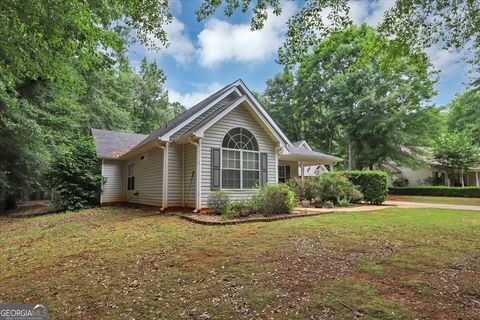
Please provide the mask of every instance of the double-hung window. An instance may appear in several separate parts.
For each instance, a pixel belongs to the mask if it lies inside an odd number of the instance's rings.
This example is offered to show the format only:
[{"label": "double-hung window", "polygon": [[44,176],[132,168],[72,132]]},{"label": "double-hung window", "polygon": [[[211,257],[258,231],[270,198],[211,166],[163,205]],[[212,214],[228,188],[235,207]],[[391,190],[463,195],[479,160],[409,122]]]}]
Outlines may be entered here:
[{"label": "double-hung window", "polygon": [[251,132],[242,128],[234,128],[227,133],[223,140],[222,147],[222,189],[250,189],[257,188],[259,184],[260,174],[260,155],[257,141]]},{"label": "double-hung window", "polygon": [[134,190],[135,188],[135,166],[134,168],[135,163],[129,163],[127,167],[127,190]]}]

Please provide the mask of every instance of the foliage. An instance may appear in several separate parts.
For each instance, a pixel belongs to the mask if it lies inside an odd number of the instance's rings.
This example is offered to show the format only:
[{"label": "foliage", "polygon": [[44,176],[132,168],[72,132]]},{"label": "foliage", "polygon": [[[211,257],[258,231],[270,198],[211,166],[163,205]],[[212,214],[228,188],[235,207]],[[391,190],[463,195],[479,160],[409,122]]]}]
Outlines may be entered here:
[{"label": "foliage", "polygon": [[409,180],[406,178],[402,176],[394,180],[393,181],[392,183],[394,187],[407,187],[409,184]]},{"label": "foliage", "polygon": [[[452,173],[457,170],[464,171],[468,171],[469,168],[474,167],[480,163],[480,149],[474,142],[471,136],[467,133],[453,132],[447,132],[439,136],[433,149],[433,153],[434,159],[440,163],[444,167],[448,169]],[[463,175],[461,175],[462,179],[462,185],[463,183]]]},{"label": "foliage", "polygon": [[318,192],[319,181],[319,176],[313,176],[315,177],[310,177],[302,179],[300,178],[292,178],[288,180],[287,184],[295,194],[298,200],[313,200]]},{"label": "foliage", "polygon": [[419,186],[417,187],[393,188],[389,188],[389,194],[394,195],[404,195],[427,196],[457,197],[476,198],[480,198],[480,187],[458,187],[436,186]]},{"label": "foliage", "polygon": [[216,190],[218,191],[212,191],[209,196],[208,201],[208,205],[210,209],[212,209],[213,213],[218,214],[222,214],[226,212],[226,208],[230,201],[230,196],[231,195],[226,192],[221,190]]},{"label": "foliage", "polygon": [[323,206],[326,208],[334,208],[334,204],[333,201],[328,200],[323,202]]},{"label": "foliage", "polygon": [[[384,38],[391,39],[394,45],[380,49],[388,54],[391,61],[413,50],[418,53],[435,45],[440,46],[444,49],[451,49],[465,52],[464,58],[472,65],[473,85],[479,86],[480,56],[479,17],[478,2],[466,0],[454,1],[434,1],[426,0],[412,1],[396,0],[392,8],[386,11],[383,18],[379,25],[379,30]],[[347,29],[352,25],[352,2],[348,0],[306,0],[303,5],[287,22],[288,29],[286,38],[278,53],[280,63],[288,67],[292,68],[314,47],[334,33]],[[203,0],[201,7],[196,11],[199,21],[215,13],[218,8],[224,6],[224,13],[230,17],[239,8],[244,14],[252,10],[251,25],[251,30],[257,30],[263,27],[269,15],[281,15],[281,6],[280,1],[270,0],[246,0],[241,2],[233,0],[223,0],[213,1]],[[359,55],[366,58],[376,55],[380,48],[363,47]]]},{"label": "foliage", "polygon": [[103,67],[97,57],[109,49],[121,51],[125,43],[124,35],[131,28],[135,29],[136,38],[146,45],[155,44],[150,40],[154,37],[163,45],[168,44],[164,28],[172,19],[168,6],[168,2],[159,0],[148,1],[120,0],[94,1],[54,1],[36,0],[21,2],[14,0],[5,0],[0,3],[0,28],[1,32],[0,43],[0,97],[4,94],[14,96],[32,81],[43,80],[52,80],[59,84],[72,82],[71,73],[73,66],[84,71]]},{"label": "foliage", "polygon": [[56,196],[54,200],[55,205],[65,210],[76,210],[88,207],[98,203],[99,193],[99,189],[102,178],[99,172],[95,151],[95,145],[93,139],[88,136],[84,136],[68,145],[62,145],[54,157],[53,165],[49,174],[49,180],[51,184],[51,188],[55,190]]},{"label": "foliage", "polygon": [[268,215],[290,213],[293,209],[295,205],[295,193],[291,190],[289,186],[285,184],[267,184],[257,191],[254,199],[257,212]]},{"label": "foliage", "polygon": [[356,186],[360,189],[359,190],[363,195],[363,199],[367,202],[374,204],[380,204],[384,202],[386,198],[388,192],[387,181],[388,176],[386,172],[380,171],[349,171],[344,173],[349,180]]},{"label": "foliage", "polygon": [[249,200],[245,199],[243,200],[233,200],[228,202],[225,207],[224,211],[222,212],[222,216],[226,219],[238,218],[247,217],[256,212],[255,200]]},{"label": "foliage", "polygon": [[456,96],[454,100],[447,106],[448,110],[447,123],[449,131],[456,131],[465,132],[471,135],[477,145],[480,145],[480,108],[478,107],[480,103],[480,92],[478,91],[470,90]]},{"label": "foliage", "polygon": [[319,198],[325,201],[333,201],[338,204],[340,200],[347,200],[348,202],[357,201],[361,199],[362,197],[361,193],[356,189],[355,185],[348,180],[343,173],[339,172],[326,172],[319,175],[317,193],[314,198]]},{"label": "foliage", "polygon": [[351,205],[350,201],[347,199],[339,199],[338,201],[338,205],[341,207],[350,207]]}]

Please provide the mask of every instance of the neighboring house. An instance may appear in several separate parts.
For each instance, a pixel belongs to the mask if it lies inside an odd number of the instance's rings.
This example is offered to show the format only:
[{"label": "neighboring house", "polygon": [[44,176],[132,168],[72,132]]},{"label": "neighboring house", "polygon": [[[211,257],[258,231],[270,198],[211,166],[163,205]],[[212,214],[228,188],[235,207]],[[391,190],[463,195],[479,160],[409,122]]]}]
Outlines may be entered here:
[{"label": "neighboring house", "polygon": [[233,199],[250,198],[259,186],[269,183],[283,182],[298,175],[299,167],[325,165],[332,167],[340,158],[314,151],[301,145],[295,145],[289,140],[240,79],[216,92],[147,136],[129,133],[92,129],[92,134],[96,142],[97,157],[101,160],[102,175],[107,179],[102,186],[101,203],[130,203],[157,206],[164,210],[168,208],[191,208],[197,211],[207,208],[210,194],[216,190],[223,190],[229,193]]},{"label": "neighboring house", "polygon": [[[388,181],[388,186],[393,186],[393,182],[398,179],[407,178],[409,186],[430,185],[462,186],[462,178],[460,173],[450,174],[447,171],[441,164],[430,158],[424,156],[420,157],[423,164],[415,168],[404,167],[391,163],[384,165],[380,168],[389,174]],[[480,168],[472,168],[463,174],[463,180],[464,186],[475,186],[480,187]]]}]

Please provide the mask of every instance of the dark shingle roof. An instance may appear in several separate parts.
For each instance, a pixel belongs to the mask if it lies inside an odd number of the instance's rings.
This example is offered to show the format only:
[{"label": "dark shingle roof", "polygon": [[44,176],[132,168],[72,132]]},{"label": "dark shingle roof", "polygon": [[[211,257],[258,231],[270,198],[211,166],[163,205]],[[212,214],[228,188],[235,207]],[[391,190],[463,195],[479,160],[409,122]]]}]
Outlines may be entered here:
[{"label": "dark shingle roof", "polygon": [[189,118],[203,109],[218,98],[229,89],[234,84],[232,83],[219,90],[206,98],[192,107],[188,109],[176,117],[172,119],[149,135],[140,143],[135,147],[139,147],[157,138],[162,136],[185,121]]},{"label": "dark shingle roof", "polygon": [[98,158],[116,158],[123,154],[136,145],[146,137],[146,135],[126,132],[119,132],[97,129],[91,129],[92,135],[95,140],[96,144],[96,152]]},{"label": "dark shingle roof", "polygon": [[301,144],[305,142],[305,140],[302,140],[298,141],[292,142],[292,145],[295,147],[300,147]]}]

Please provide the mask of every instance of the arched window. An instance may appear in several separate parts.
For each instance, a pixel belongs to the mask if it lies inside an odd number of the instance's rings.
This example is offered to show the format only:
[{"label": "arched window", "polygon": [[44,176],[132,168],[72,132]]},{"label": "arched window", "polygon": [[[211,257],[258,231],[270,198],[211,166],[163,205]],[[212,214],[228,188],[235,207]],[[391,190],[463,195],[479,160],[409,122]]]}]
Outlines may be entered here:
[{"label": "arched window", "polygon": [[259,183],[260,170],[258,142],[251,132],[243,128],[233,128],[225,136],[222,143],[222,188],[227,189],[249,189],[256,188]]}]

